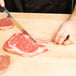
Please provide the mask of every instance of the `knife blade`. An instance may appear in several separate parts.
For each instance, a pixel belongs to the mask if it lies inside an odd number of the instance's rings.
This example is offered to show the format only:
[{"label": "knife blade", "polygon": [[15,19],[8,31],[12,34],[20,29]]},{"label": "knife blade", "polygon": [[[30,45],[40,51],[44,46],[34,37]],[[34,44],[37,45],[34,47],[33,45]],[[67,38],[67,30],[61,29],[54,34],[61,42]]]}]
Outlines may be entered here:
[{"label": "knife blade", "polygon": [[36,42],[26,30],[20,25],[10,13],[5,7],[1,7],[0,5],[0,12],[3,12],[14,24],[18,27],[20,31],[23,31],[21,32],[28,36],[35,42]]}]

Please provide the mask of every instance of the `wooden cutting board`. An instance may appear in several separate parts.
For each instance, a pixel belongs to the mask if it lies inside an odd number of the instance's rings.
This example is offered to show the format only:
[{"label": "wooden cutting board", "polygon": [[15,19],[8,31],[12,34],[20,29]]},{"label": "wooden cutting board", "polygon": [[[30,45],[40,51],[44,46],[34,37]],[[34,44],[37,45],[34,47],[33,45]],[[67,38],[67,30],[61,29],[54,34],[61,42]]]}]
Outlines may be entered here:
[{"label": "wooden cutting board", "polygon": [[[67,14],[46,14],[30,13],[12,13],[12,14],[21,25],[31,34],[34,39],[36,39],[37,42],[49,42],[48,46],[47,44],[49,50],[48,52],[41,54],[32,58],[24,58],[17,55],[12,54],[5,52],[2,48],[3,45],[6,40],[15,33],[17,33],[21,32],[16,26],[13,28],[9,30],[4,31],[0,31],[0,54],[9,55],[11,56],[11,63],[8,69],[4,72],[0,74],[0,76],[67,76],[65,75],[72,76],[76,76],[76,49],[76,45],[62,46],[64,45],[57,45],[51,42],[50,42],[58,29],[62,23],[63,23],[71,16]],[[3,18],[3,16],[4,15],[0,14],[0,18]]]}]

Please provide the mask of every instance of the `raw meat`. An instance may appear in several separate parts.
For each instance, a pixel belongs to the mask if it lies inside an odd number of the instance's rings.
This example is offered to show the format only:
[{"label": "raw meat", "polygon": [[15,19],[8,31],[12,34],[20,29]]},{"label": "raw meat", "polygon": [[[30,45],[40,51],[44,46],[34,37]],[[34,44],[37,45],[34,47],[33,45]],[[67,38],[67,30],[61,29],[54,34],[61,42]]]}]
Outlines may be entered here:
[{"label": "raw meat", "polygon": [[40,45],[35,42],[29,37],[28,36],[23,34],[24,33],[19,33],[15,34],[8,39],[5,43],[3,48],[5,48],[3,49],[11,53],[17,54],[25,57],[31,57],[39,54],[40,53],[47,51],[49,49],[45,49],[47,48],[43,45]]},{"label": "raw meat", "polygon": [[10,63],[10,56],[6,55],[0,55],[0,71],[7,69]]},{"label": "raw meat", "polygon": [[0,30],[6,30],[12,28],[14,24],[7,18],[2,18],[4,19],[0,19]]}]

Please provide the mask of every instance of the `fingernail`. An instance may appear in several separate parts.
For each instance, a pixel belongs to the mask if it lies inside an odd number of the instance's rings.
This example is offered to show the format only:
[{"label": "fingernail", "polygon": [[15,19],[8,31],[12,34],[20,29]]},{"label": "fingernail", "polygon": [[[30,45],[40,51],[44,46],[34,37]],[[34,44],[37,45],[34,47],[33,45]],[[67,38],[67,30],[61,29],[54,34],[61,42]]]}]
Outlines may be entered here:
[{"label": "fingernail", "polygon": [[0,6],[4,7],[6,5],[3,4]]}]

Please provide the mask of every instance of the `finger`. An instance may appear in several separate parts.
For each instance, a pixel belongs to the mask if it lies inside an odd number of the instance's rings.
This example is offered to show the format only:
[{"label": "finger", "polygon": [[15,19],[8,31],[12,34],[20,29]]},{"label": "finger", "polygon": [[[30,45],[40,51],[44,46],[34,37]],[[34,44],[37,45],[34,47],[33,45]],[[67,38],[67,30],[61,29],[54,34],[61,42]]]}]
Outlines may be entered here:
[{"label": "finger", "polygon": [[70,39],[70,38],[62,43],[65,45],[73,44],[73,43]]},{"label": "finger", "polygon": [[63,33],[62,34],[59,39],[57,43],[60,44],[62,44],[65,39],[67,38],[68,34],[68,32],[66,31]]},{"label": "finger", "polygon": [[54,43],[58,43],[59,38],[60,38],[64,31],[64,29],[61,29],[57,34],[54,40]]},{"label": "finger", "polygon": [[4,0],[0,0],[0,4],[3,8],[5,5]]}]

